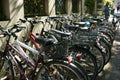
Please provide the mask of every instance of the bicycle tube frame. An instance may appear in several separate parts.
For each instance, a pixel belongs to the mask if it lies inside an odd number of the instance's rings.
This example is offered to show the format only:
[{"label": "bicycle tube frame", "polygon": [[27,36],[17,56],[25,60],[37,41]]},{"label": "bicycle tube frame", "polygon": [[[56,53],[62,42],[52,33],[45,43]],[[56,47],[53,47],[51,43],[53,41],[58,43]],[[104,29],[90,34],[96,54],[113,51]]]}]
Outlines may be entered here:
[{"label": "bicycle tube frame", "polygon": [[[33,63],[29,57],[30,56],[27,56],[22,47],[23,47],[33,52],[36,52],[34,51],[38,52],[38,51],[30,47],[23,43],[18,40],[15,40],[12,44],[10,43],[6,46],[5,51],[6,52],[8,52],[13,61],[15,65],[21,74],[24,75],[24,76],[27,80],[27,74],[24,73],[19,67],[17,62],[15,58],[10,51],[8,51],[8,48],[11,47],[14,51],[18,53],[21,58],[22,58],[32,66],[33,69],[34,67],[33,71],[34,72],[32,73],[36,72],[37,67],[39,62],[38,63],[39,59],[37,62]],[[34,75],[35,74],[33,74],[33,75]]]},{"label": "bicycle tube frame", "polygon": [[23,43],[18,40],[15,40],[13,44],[15,46],[20,46],[22,49],[22,47],[32,52],[32,54],[37,54],[38,56],[39,52],[39,51]]},{"label": "bicycle tube frame", "polygon": [[[14,43],[10,44],[9,42],[9,46],[21,56],[19,57],[21,57],[26,61],[32,66],[35,67],[35,64],[31,61],[31,57],[30,59],[28,55],[27,56],[23,49],[22,47],[23,47],[29,50],[30,48],[30,51],[35,52],[31,50],[33,50],[38,51],[34,49],[21,42],[17,40],[15,40]],[[23,44],[24,44],[24,45],[23,46]]]},{"label": "bicycle tube frame", "polygon": [[35,39],[38,37],[36,35],[31,32],[30,32],[27,39],[29,42],[31,41],[33,45],[34,45],[36,49],[40,49],[40,47],[38,43],[34,41],[36,40]]},{"label": "bicycle tube frame", "polygon": [[[13,54],[9,51],[9,47],[11,47],[11,45],[7,44],[6,43],[5,49],[3,55],[3,56],[7,54],[7,52],[10,58],[11,56],[11,59],[17,68],[20,74],[22,74],[24,77],[25,78],[27,79],[27,76],[24,74],[23,69],[22,71],[19,67],[19,65],[16,60]],[[15,51],[17,51],[16,49]],[[13,49],[14,51],[14,48]]]}]

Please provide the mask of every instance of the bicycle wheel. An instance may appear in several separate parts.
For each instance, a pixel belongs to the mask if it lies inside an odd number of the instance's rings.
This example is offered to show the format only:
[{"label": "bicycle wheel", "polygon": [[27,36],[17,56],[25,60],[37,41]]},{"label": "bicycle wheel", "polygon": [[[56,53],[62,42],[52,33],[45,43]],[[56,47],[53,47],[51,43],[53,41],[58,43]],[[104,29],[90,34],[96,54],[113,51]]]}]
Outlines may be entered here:
[{"label": "bicycle wheel", "polygon": [[[9,60],[9,56],[3,55],[5,53],[1,52],[0,53],[0,79],[7,79],[9,77],[7,76],[12,76],[13,74],[10,70],[12,66],[11,65],[12,63],[10,59]],[[14,78],[9,78],[10,80]]]},{"label": "bicycle wheel", "polygon": [[0,70],[1,70],[4,64],[4,63],[3,54],[2,56],[3,52],[0,51]]},{"label": "bicycle wheel", "polygon": [[4,59],[4,63],[2,67],[1,68],[1,72],[3,72],[1,76],[0,75],[0,79],[5,79],[12,80],[16,80],[13,72],[13,67],[12,63],[10,59],[9,60],[7,56],[6,59],[4,57],[3,61]]},{"label": "bicycle wheel", "polygon": [[6,77],[5,74],[6,74],[3,70],[3,69],[5,62],[4,58],[1,56],[0,57],[0,79]]},{"label": "bicycle wheel", "polygon": [[109,46],[112,46],[112,42],[109,37],[103,34],[102,36],[101,34],[101,38],[103,38]]},{"label": "bicycle wheel", "polygon": [[75,60],[75,62],[82,66],[85,70],[87,73],[88,77],[92,78],[92,80],[94,80],[96,77],[98,72],[98,68],[95,56],[88,50],[90,49],[84,49],[86,48],[76,46],[76,47],[71,48],[72,50],[71,51],[73,52],[73,56]]},{"label": "bicycle wheel", "polygon": [[103,50],[105,57],[105,64],[110,60],[111,56],[111,48],[109,48],[107,44],[106,44],[104,40],[100,40],[100,43],[103,48]]},{"label": "bicycle wheel", "polygon": [[96,58],[98,69],[98,73],[101,72],[105,64],[105,58],[104,54],[100,48],[96,46],[92,46],[90,50]]},{"label": "bicycle wheel", "polygon": [[[11,58],[9,57],[7,57],[6,62],[4,66],[4,68],[7,72],[6,71],[7,75],[6,73],[7,79],[12,80],[21,80],[25,77],[20,73],[19,69],[21,69],[22,73],[23,71],[24,73],[22,65],[21,66],[20,62],[16,61],[18,65],[18,67],[16,66],[15,65]],[[6,68],[5,69],[5,67],[6,67]]]},{"label": "bicycle wheel", "polygon": [[108,37],[109,37],[109,38],[113,44],[113,42],[114,38],[112,33],[108,32],[110,31],[103,32],[105,31],[101,31],[102,33]]},{"label": "bicycle wheel", "polygon": [[21,70],[22,72],[23,70],[22,65],[20,64],[21,63],[17,61],[17,58],[16,61],[18,64],[18,67],[15,66],[15,64],[11,57],[9,56],[5,56],[4,59],[4,64],[2,68],[3,69],[1,69],[4,74],[5,75],[1,76],[1,78],[5,78],[5,80],[22,80],[24,77],[20,72],[18,68],[19,67]]},{"label": "bicycle wheel", "polygon": [[48,64],[47,62],[45,66],[41,67],[37,74],[36,79],[37,80],[89,80],[85,78],[83,74],[83,72],[81,72],[82,70],[80,72],[80,68],[79,68],[75,65],[72,63],[68,63],[68,61],[57,60],[55,61],[49,61]]}]

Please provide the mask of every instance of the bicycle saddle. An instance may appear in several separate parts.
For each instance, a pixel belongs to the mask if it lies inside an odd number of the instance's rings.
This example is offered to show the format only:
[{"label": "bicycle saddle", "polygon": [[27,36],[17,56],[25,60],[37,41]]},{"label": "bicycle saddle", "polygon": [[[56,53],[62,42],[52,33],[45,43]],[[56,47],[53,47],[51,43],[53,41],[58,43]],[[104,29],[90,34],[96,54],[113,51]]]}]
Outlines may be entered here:
[{"label": "bicycle saddle", "polygon": [[86,23],[87,22],[73,22],[74,25],[79,25],[80,27],[84,27]]},{"label": "bicycle saddle", "polygon": [[90,22],[89,20],[90,24],[96,24],[98,22],[95,20],[90,20]]},{"label": "bicycle saddle", "polygon": [[103,22],[103,19],[105,18],[92,18],[92,20],[94,20],[98,22]]},{"label": "bicycle saddle", "polygon": [[39,44],[41,44],[47,46],[52,45],[54,42],[54,40],[50,38],[45,38],[39,37],[34,40]]},{"label": "bicycle saddle", "polygon": [[79,27],[78,25],[74,25],[66,24],[65,23],[64,28],[71,30],[75,30],[80,28]]},{"label": "bicycle saddle", "polygon": [[64,32],[59,30],[53,29],[52,29],[49,31],[55,32],[55,33],[65,37],[66,36],[70,36],[72,34],[69,32]]}]

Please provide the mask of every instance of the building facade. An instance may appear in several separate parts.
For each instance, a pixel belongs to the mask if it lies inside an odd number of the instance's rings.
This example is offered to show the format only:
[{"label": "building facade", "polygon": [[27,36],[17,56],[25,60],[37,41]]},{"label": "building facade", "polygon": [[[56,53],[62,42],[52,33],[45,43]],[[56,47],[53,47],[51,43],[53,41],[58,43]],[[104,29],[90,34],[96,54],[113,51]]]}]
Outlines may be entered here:
[{"label": "building facade", "polygon": [[[40,17],[49,16],[53,16],[58,15],[57,12],[57,11],[62,12],[58,10],[55,9],[59,6],[56,6],[56,3],[58,1],[58,4],[57,5],[61,6],[60,5],[62,2],[64,6],[61,8],[64,9],[65,13],[65,14],[69,14],[73,12],[76,12],[83,15],[84,13],[84,0],[4,0],[0,0],[0,25],[7,26],[9,26],[15,23],[20,19],[18,18],[22,18],[26,16],[31,17],[29,14],[30,13],[35,13],[33,10],[39,10],[38,12],[40,13]],[[35,9],[32,10],[32,8],[33,8]],[[75,10],[73,9],[74,7],[75,9]],[[32,17],[36,15],[34,14],[34,15]],[[76,4],[77,1],[77,6]],[[32,11],[33,11],[34,12],[30,12]],[[29,10],[31,9],[31,11]],[[40,11],[41,11],[42,11],[41,13]],[[37,13],[37,11],[36,12]]]}]

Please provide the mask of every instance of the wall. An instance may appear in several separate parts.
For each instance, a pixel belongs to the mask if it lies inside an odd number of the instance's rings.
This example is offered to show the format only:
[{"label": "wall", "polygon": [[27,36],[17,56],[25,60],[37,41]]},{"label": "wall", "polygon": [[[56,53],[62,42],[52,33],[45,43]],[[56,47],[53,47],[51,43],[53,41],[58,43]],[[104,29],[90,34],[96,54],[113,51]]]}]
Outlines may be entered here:
[{"label": "wall", "polygon": [[[7,20],[3,21],[0,21],[0,25],[5,26],[10,26],[15,23],[20,19],[18,18],[23,18],[24,16],[24,3],[23,5],[24,1],[25,0],[2,0],[4,6],[4,10],[6,17],[7,15]],[[47,3],[46,8],[46,12],[48,16],[55,16],[55,12],[56,14],[55,9],[55,0],[46,0],[46,5]],[[68,15],[69,14],[71,13],[72,5],[72,0],[66,0],[67,2],[67,7],[66,5],[67,9],[66,7],[67,11],[66,9]],[[79,4],[80,9],[79,7],[80,12],[78,13],[83,14],[84,14],[84,0],[80,0],[78,1],[80,5]]]},{"label": "wall", "polygon": [[[6,27],[10,27],[11,26],[19,20],[19,18],[23,18],[24,16],[24,3],[23,5],[24,1],[25,0],[2,0],[3,1],[4,9],[3,7],[4,11],[4,12],[7,18],[8,19],[4,21],[0,21],[0,25]],[[46,8],[46,12],[48,16],[55,16],[56,15],[55,8],[55,0],[46,0],[46,5],[47,3]],[[67,9],[66,7],[67,11],[67,14],[70,14],[71,12],[72,5],[70,4],[72,4],[72,0],[67,0],[67,7],[66,5]],[[84,0],[80,0],[80,6],[79,4],[80,9],[79,7],[80,10],[80,12],[79,10],[80,14],[84,14]],[[44,26],[37,24],[39,25],[35,25],[37,26],[35,30],[33,31],[40,32],[36,30],[41,30],[40,25],[42,27]],[[5,42],[5,40],[4,39],[0,39],[0,48]],[[21,35],[22,33],[22,35],[26,35],[27,34],[27,30],[28,30],[28,29],[23,32],[17,35]],[[46,16],[41,17],[44,19]],[[82,5],[81,7],[81,3],[82,1]],[[47,26],[49,26],[48,24]],[[23,36],[19,36],[21,37]]]}]

